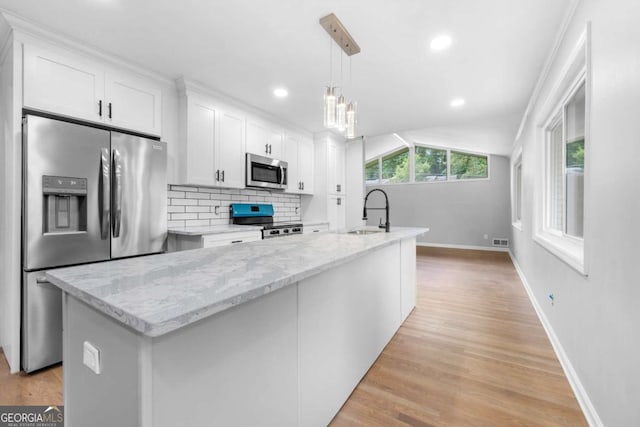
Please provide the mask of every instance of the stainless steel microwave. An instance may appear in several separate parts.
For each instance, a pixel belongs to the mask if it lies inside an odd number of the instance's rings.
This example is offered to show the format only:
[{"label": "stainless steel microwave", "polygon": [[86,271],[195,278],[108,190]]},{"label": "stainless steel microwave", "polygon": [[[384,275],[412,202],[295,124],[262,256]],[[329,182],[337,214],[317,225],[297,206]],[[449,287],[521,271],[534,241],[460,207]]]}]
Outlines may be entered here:
[{"label": "stainless steel microwave", "polygon": [[252,187],[274,189],[279,189],[283,190],[287,188],[287,174],[288,162],[271,158],[250,153],[246,153],[246,187]]}]

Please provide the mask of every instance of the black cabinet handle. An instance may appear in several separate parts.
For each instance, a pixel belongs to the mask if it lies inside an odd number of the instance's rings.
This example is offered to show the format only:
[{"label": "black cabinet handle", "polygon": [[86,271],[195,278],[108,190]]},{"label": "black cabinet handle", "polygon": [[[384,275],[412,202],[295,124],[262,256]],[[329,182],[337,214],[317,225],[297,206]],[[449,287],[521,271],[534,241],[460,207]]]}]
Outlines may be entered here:
[{"label": "black cabinet handle", "polygon": [[341,204],[341,198],[337,198],[337,205],[340,206]]},{"label": "black cabinet handle", "polygon": [[271,154],[272,152],[272,145],[270,144],[268,144],[268,154]]},{"label": "black cabinet handle", "polygon": [[112,104],[111,101],[108,105],[108,118],[112,119]]},{"label": "black cabinet handle", "polygon": [[99,116],[102,117],[102,100],[99,100]]},{"label": "black cabinet handle", "polygon": [[219,181],[220,179],[220,171],[218,170],[216,170],[215,175],[215,181]]},{"label": "black cabinet handle", "polygon": [[225,172],[226,171],[222,170],[221,175],[221,181],[224,182],[225,180]]},{"label": "black cabinet handle", "polygon": [[304,184],[306,183],[302,182],[302,190],[304,190],[305,185]]},{"label": "black cabinet handle", "polygon": [[244,241],[242,240],[236,240],[231,242],[232,244],[236,243],[240,243]]},{"label": "black cabinet handle", "polygon": [[339,184],[336,185],[336,190],[337,192],[341,192],[341,185]]},{"label": "black cabinet handle", "polygon": [[265,154],[269,154],[269,144],[265,144]]}]

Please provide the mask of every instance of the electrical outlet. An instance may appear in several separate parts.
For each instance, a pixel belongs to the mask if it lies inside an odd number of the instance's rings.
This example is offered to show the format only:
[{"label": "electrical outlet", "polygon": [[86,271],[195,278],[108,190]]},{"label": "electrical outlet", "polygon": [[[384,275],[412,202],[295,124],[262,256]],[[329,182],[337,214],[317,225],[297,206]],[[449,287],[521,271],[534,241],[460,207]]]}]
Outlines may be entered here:
[{"label": "electrical outlet", "polygon": [[553,292],[552,294],[551,292],[548,296],[548,297],[550,301],[552,306],[554,305],[555,299]]},{"label": "electrical outlet", "polygon": [[94,373],[99,374],[101,373],[101,369],[100,352],[96,347],[86,340],[83,345],[83,364],[93,371]]}]

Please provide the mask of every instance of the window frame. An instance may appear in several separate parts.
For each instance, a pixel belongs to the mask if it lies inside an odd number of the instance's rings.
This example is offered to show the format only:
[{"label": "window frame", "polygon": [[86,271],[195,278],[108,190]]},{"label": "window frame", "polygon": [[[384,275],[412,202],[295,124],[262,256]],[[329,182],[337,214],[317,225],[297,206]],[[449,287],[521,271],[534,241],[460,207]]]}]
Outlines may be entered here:
[{"label": "window frame", "polygon": [[512,209],[511,214],[512,222],[512,226],[522,232],[523,195],[523,182],[522,178],[523,164],[522,148],[520,148],[515,156],[515,161],[512,162],[511,170],[512,176],[511,182],[512,188]]},{"label": "window frame", "polygon": [[[586,31],[582,34],[543,106],[538,123],[538,133],[536,139],[539,143],[540,154],[538,168],[540,175],[536,181],[536,190],[533,240],[583,276],[588,276],[588,267],[585,261],[585,246],[588,234],[588,216],[587,212],[588,200],[589,175],[590,129],[591,95],[591,74],[589,60],[590,32],[588,26]],[[566,180],[565,176],[566,166],[566,106],[584,83],[585,94],[585,120],[584,139],[585,149],[583,216],[583,238],[566,234]],[[559,117],[563,125],[562,135],[563,193],[563,232],[549,227],[550,209],[550,179],[551,173],[549,161],[550,157],[550,131],[557,122]]]},{"label": "window frame", "polygon": [[[464,182],[485,181],[491,179],[491,155],[487,153],[456,149],[449,148],[430,144],[415,143],[410,146],[400,146],[371,158],[365,160],[364,167],[376,160],[378,161],[378,179],[376,183],[367,183],[365,179],[365,186],[396,185],[408,185],[437,184],[459,182]],[[427,148],[428,149],[446,151],[446,179],[442,180],[424,181],[415,181],[415,147]],[[486,157],[487,163],[487,178],[482,178],[456,179],[451,179],[450,163],[452,151],[463,154]],[[392,183],[392,182],[382,183],[382,160],[391,156],[396,153],[409,149],[409,181]]]}]

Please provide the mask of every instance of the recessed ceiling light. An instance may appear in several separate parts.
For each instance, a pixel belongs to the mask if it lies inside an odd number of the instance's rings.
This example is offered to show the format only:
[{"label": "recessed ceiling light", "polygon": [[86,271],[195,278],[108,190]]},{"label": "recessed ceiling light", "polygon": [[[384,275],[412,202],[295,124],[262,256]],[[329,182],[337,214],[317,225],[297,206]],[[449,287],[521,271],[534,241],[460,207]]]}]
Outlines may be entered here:
[{"label": "recessed ceiling light", "polygon": [[447,48],[451,45],[452,41],[451,37],[447,35],[442,35],[433,39],[430,43],[430,48],[433,50],[438,51],[443,50]]},{"label": "recessed ceiling light", "polygon": [[460,107],[464,105],[465,105],[465,100],[462,98],[455,98],[457,99],[453,99],[450,103],[450,106],[454,108]]},{"label": "recessed ceiling light", "polygon": [[282,88],[275,88],[273,92],[274,96],[278,97],[279,98],[284,98],[288,96],[288,92],[286,89]]}]

